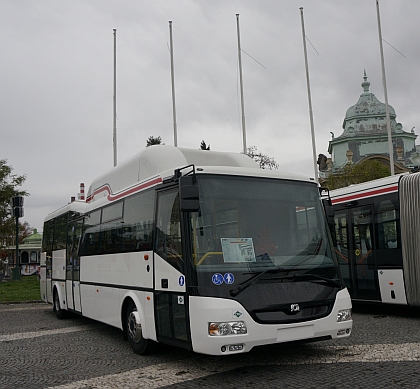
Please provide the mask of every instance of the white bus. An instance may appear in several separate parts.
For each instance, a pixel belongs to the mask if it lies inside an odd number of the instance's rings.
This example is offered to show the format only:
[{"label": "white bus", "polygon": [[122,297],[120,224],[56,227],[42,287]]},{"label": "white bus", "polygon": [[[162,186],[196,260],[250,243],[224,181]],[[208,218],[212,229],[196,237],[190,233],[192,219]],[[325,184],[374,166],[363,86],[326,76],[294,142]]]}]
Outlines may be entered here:
[{"label": "white bus", "polygon": [[299,340],[322,340],[349,336],[352,330],[351,299],[341,280],[317,184],[309,179],[262,170],[248,155],[185,149],[160,145],[147,148],[130,160],[95,180],[89,188],[86,203],[76,201],[45,218],[42,260],[42,298],[52,304],[58,318],[63,318],[70,311],[120,328],[136,354],[148,353],[156,342],[179,346],[204,354],[225,355],[250,351],[254,346]]},{"label": "white bus", "polygon": [[420,241],[419,237],[420,217],[420,173],[405,173],[331,191],[330,194],[335,214],[334,236],[335,248],[343,279],[350,293],[352,299],[356,300],[415,306],[420,306]]}]

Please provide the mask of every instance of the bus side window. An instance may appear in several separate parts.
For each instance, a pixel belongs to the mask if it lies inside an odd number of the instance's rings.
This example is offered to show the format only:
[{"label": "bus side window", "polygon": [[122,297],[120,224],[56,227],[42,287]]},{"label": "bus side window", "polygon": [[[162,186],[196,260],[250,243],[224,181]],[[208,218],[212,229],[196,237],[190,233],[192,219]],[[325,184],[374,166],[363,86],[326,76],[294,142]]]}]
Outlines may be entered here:
[{"label": "bus side window", "polygon": [[154,207],[155,191],[153,190],[143,192],[139,193],[125,199],[123,224],[124,228],[123,235],[123,252],[138,251],[147,251],[152,249],[152,239],[153,223]]},{"label": "bus side window", "polygon": [[93,255],[98,255],[100,247],[99,246],[99,231],[100,227],[99,225],[101,218],[101,210],[97,210],[85,216],[83,228],[84,231],[80,251],[80,256]]}]

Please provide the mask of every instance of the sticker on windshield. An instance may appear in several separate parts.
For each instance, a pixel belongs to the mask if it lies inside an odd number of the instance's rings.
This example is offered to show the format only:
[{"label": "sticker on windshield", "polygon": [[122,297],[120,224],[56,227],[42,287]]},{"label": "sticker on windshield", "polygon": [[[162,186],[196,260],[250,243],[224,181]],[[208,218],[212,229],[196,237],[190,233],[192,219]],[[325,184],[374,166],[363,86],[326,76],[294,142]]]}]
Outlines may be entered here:
[{"label": "sticker on windshield", "polygon": [[221,238],[221,242],[224,262],[254,262],[256,261],[252,238]]},{"label": "sticker on windshield", "polygon": [[179,286],[182,286],[180,287],[184,286],[185,282],[185,280],[184,276],[180,276],[178,280]]},{"label": "sticker on windshield", "polygon": [[216,274],[213,274],[212,278],[212,282],[216,285],[221,285],[224,281],[224,280],[223,276],[219,273],[214,273]]},{"label": "sticker on windshield", "polygon": [[228,284],[233,284],[234,282],[234,275],[231,273],[226,273],[223,278],[225,283]]}]

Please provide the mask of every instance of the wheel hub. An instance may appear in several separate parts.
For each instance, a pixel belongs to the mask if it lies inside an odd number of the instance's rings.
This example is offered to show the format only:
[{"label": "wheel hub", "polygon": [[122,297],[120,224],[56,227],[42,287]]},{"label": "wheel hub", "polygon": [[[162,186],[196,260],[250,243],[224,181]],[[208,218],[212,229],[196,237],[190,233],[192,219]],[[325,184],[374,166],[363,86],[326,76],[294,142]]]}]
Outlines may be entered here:
[{"label": "wheel hub", "polygon": [[140,317],[137,311],[133,311],[132,313],[131,311],[128,317],[128,326],[127,324],[128,329],[128,333],[131,338],[136,342],[140,342],[142,334],[141,328]]}]

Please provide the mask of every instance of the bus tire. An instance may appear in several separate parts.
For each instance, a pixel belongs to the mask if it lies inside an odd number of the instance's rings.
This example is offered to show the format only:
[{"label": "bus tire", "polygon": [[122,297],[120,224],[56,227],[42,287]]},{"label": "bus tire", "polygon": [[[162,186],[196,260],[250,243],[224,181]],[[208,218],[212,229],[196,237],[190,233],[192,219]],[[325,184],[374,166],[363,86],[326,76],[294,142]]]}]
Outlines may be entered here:
[{"label": "bus tire", "polygon": [[152,352],[153,348],[153,341],[144,338],[142,334],[142,328],[137,308],[133,301],[130,301],[126,313],[126,320],[125,325],[127,338],[130,345],[134,353],[140,355],[144,355]]},{"label": "bus tire", "polygon": [[54,289],[53,298],[53,311],[55,312],[57,319],[61,320],[66,318],[67,317],[67,313],[65,310],[61,309],[60,302],[59,294],[56,288]]}]

